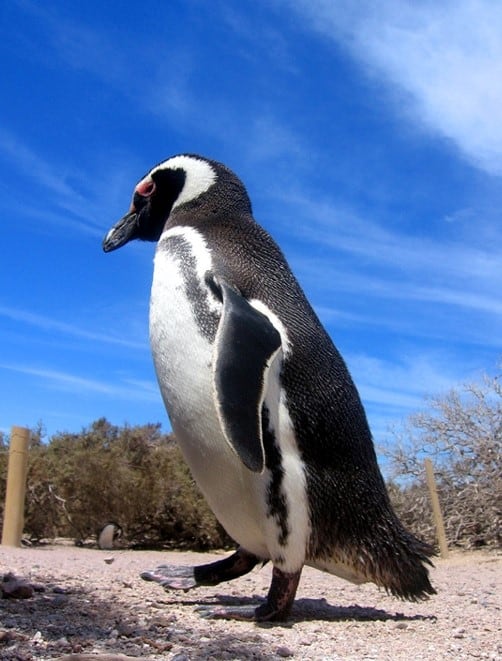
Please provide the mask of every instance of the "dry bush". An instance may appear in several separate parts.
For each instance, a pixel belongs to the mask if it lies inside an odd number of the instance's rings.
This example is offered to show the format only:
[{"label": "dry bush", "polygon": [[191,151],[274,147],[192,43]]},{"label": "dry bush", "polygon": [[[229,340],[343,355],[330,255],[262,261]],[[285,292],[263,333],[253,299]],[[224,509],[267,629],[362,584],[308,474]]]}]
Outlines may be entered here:
[{"label": "dry bush", "polygon": [[[161,434],[159,425],[115,427],[102,418],[77,434],[57,434],[46,443],[40,442],[44,431],[40,425],[33,433],[30,452],[25,524],[25,533],[34,541],[61,536],[82,540],[92,537],[109,521],[118,522],[123,530],[126,543],[132,546],[206,549],[228,546],[231,541],[218,523],[195,485],[172,437]],[[391,498],[399,515],[407,527],[432,543],[435,537],[430,502],[425,482],[423,461],[426,456],[433,460],[449,545],[468,547],[501,545],[502,476],[501,465],[502,417],[501,407],[502,391],[500,375],[453,390],[445,396],[429,399],[429,410],[411,417],[401,430],[393,433],[394,439],[383,451],[393,465],[393,479],[388,485]],[[4,502],[8,447],[6,438],[0,434],[0,504]]]},{"label": "dry bush", "polygon": [[[32,542],[59,537],[72,537],[78,543],[93,537],[109,521],[117,522],[122,527],[124,543],[130,546],[151,547],[170,547],[200,549],[219,548],[229,544],[230,540],[216,520],[196,486],[173,438],[160,432],[160,425],[129,426],[119,427],[111,425],[106,419],[100,419],[78,434],[59,433],[54,436],[45,445],[35,433],[32,441],[29,457],[24,533]],[[6,451],[0,447],[0,490],[4,485]]]},{"label": "dry bush", "polygon": [[432,517],[424,475],[424,457],[430,457],[433,461],[439,496],[444,518],[447,538],[450,545],[473,547],[488,545],[500,547],[502,540],[501,532],[502,494],[501,450],[502,442],[502,387],[499,375],[494,377],[485,376],[481,383],[468,385],[453,390],[445,396],[429,399],[430,410],[411,417],[402,430],[394,433],[395,441],[383,451],[392,461],[394,471],[390,491],[395,506],[402,519],[415,531],[432,542],[434,535]]}]

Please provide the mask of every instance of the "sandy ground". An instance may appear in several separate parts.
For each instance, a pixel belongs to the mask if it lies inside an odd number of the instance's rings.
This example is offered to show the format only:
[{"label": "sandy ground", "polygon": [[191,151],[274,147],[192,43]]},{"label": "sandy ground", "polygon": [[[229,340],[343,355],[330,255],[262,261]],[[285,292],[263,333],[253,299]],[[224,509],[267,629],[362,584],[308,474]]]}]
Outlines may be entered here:
[{"label": "sandy ground", "polygon": [[180,661],[200,659],[244,659],[381,660],[502,659],[502,555],[493,553],[455,553],[447,560],[437,560],[431,577],[439,594],[428,601],[416,604],[397,601],[371,585],[355,586],[334,577],[305,568],[291,618],[287,623],[269,624],[202,619],[195,609],[201,604],[256,602],[267,593],[271,568],[267,566],[230,583],[183,592],[166,592],[156,584],[144,582],[138,577],[141,571],[165,563],[199,563],[221,558],[222,554],[172,553],[137,551],[103,551],[64,546],[31,549],[12,549],[0,546],[0,560],[3,574],[10,572],[34,584],[38,590],[28,599],[0,599],[0,658],[21,660],[62,658],[77,661],[97,658],[108,661],[134,657]]}]

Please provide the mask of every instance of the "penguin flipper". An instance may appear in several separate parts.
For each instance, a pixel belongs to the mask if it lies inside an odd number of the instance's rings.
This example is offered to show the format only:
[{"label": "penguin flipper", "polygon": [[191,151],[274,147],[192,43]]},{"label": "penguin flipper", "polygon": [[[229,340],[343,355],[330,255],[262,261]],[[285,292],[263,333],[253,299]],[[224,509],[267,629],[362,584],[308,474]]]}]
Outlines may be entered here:
[{"label": "penguin flipper", "polygon": [[221,293],[223,309],[216,337],[214,367],[214,384],[217,410],[226,440],[247,468],[254,472],[262,473],[265,466],[265,455],[262,430],[262,408],[267,382],[267,373],[271,363],[281,346],[281,336],[267,317],[256,309],[236,290],[222,281],[214,279],[212,285]]}]

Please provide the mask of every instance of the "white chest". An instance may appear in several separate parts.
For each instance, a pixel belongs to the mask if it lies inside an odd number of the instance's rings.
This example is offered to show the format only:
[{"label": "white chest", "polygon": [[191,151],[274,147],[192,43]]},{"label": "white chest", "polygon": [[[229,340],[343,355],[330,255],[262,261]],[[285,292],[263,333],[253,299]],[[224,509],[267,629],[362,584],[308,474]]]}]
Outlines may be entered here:
[{"label": "white chest", "polygon": [[265,553],[259,521],[263,518],[260,490],[252,483],[256,478],[243,465],[224,438],[216,410],[213,381],[214,349],[214,334],[220,317],[222,305],[204,285],[204,274],[211,269],[211,257],[200,236],[195,231],[184,228],[176,228],[161,239],[156,255],[150,307],[150,336],[153,358],[161,391],[176,437],[194,477],[216,515],[232,536],[257,553]]},{"label": "white chest", "polygon": [[221,312],[221,303],[214,298],[204,283],[204,274],[211,269],[211,257],[201,238],[196,232],[182,227],[163,235],[156,253],[150,305],[150,341],[158,379],[164,401],[176,433],[198,437],[213,424],[216,418],[212,394],[213,338]]},{"label": "white chest", "polygon": [[288,413],[284,403],[276,371],[272,371],[265,400],[281,449],[284,474],[281,491],[294,515],[289,524],[291,528],[287,548],[277,544],[277,521],[271,513],[269,498],[272,475],[267,468],[261,475],[247,469],[224,437],[217,411],[214,386],[214,340],[222,312],[222,304],[213,294],[205,282],[205,275],[213,269],[210,251],[199,233],[190,228],[178,227],[164,234],[157,248],[150,306],[150,340],[159,385],[177,439],[194,477],[217,517],[233,538],[249,551],[261,557],[286,557],[286,570],[301,565],[309,530],[305,480]]}]

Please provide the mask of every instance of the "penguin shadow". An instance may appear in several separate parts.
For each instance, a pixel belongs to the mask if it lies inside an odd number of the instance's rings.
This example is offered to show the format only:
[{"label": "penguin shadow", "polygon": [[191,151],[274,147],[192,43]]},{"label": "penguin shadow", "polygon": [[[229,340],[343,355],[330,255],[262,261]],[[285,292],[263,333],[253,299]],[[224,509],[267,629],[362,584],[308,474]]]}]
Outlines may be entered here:
[{"label": "penguin shadow", "polygon": [[[313,599],[309,598],[301,598],[295,601],[288,619],[284,621],[270,622],[256,622],[256,626],[268,628],[274,626],[289,627],[297,623],[312,621],[336,622],[353,621],[369,622],[374,621],[389,621],[400,622],[423,621],[435,622],[438,618],[434,615],[424,615],[420,614],[408,615],[402,613],[389,611],[372,607],[360,606],[356,604],[349,606],[333,606],[324,598]],[[257,596],[248,597],[232,596],[221,594],[216,594],[204,599],[184,599],[166,603],[175,603],[179,605],[196,607],[214,607],[221,606],[230,608],[238,606],[258,606],[266,600]]]},{"label": "penguin shadow", "polygon": [[331,604],[324,598],[314,599],[306,598],[302,598],[295,601],[291,614],[291,621],[296,622],[305,621],[320,620],[329,622],[356,621],[366,622],[377,621],[393,621],[398,622],[421,621],[429,621],[434,622],[438,619],[433,615],[424,615],[420,614],[406,615],[403,613],[389,611],[368,606],[361,606],[356,604],[348,606],[335,606]]}]

